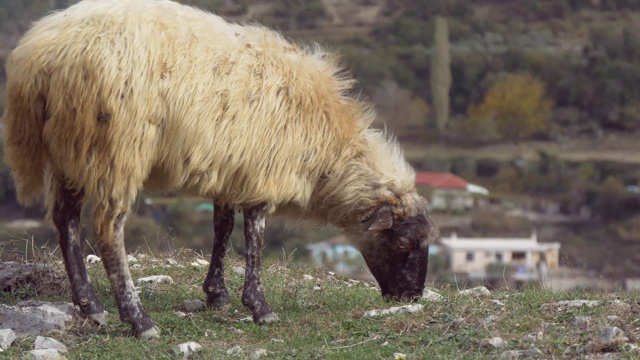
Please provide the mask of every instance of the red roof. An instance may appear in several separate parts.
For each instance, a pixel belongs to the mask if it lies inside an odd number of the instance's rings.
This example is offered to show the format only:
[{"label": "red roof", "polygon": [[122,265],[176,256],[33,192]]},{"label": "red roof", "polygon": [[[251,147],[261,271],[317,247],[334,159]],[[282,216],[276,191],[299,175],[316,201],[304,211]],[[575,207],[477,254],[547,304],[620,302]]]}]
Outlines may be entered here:
[{"label": "red roof", "polygon": [[432,188],[451,189],[466,189],[468,184],[465,180],[449,172],[416,172],[416,186],[428,186]]}]

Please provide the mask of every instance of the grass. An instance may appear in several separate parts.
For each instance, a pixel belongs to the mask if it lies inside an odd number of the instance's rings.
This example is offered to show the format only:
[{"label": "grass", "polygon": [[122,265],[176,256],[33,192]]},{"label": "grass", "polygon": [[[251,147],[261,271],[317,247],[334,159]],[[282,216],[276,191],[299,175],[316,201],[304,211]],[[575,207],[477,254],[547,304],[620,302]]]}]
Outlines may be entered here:
[{"label": "grass", "polygon": [[[101,328],[79,319],[69,331],[50,334],[69,347],[68,359],[180,359],[171,348],[183,342],[194,341],[202,345],[203,351],[192,356],[193,359],[248,358],[258,349],[268,350],[267,358],[290,359],[393,359],[396,352],[406,354],[408,359],[471,359],[498,358],[503,351],[525,349],[534,346],[541,350],[546,358],[581,358],[577,351],[599,336],[605,326],[616,326],[623,330],[631,343],[635,343],[640,333],[639,293],[589,293],[585,292],[557,293],[536,289],[498,291],[483,297],[459,295],[455,287],[434,287],[444,298],[436,302],[421,300],[425,310],[416,314],[400,314],[371,318],[360,318],[365,310],[394,306],[383,300],[374,285],[363,282],[356,282],[321,269],[298,269],[285,261],[269,262],[263,268],[263,286],[268,301],[282,320],[278,323],[260,327],[244,319],[252,314],[239,302],[244,279],[229,269],[243,263],[237,255],[228,257],[226,280],[230,292],[232,304],[228,310],[220,312],[211,310],[188,313],[182,309],[184,300],[205,299],[201,286],[207,268],[190,266],[195,254],[184,251],[171,256],[179,261],[177,265],[169,265],[166,259],[147,256],[139,262],[140,267],[130,267],[134,281],[143,276],[164,274],[172,277],[175,283],[142,287],[141,297],[143,304],[162,332],[161,338],[150,341],[141,341],[132,336],[129,326],[119,321],[114,300],[110,293],[108,280],[101,265],[88,265],[90,276],[109,314],[109,324]],[[17,289],[12,293],[0,293],[0,303],[14,304],[24,298],[46,301],[69,301],[67,280],[63,277],[60,286],[49,284],[32,284],[28,290]],[[602,301],[600,306],[565,309],[544,304],[567,299],[590,299]],[[26,351],[33,349],[33,339],[21,339],[2,354],[17,359]],[[640,356],[629,344],[621,344],[614,347],[593,347],[594,351],[616,352],[625,359]],[[507,343],[506,348],[498,349],[486,345],[486,340],[496,336],[502,337]],[[589,327],[580,327],[572,322],[578,316],[591,316]],[[526,340],[526,334],[544,333],[542,339]],[[226,352],[239,345],[243,352],[232,356]],[[313,275],[314,280],[304,280],[303,274]],[[63,267],[54,260],[50,261],[63,271]],[[500,300],[505,305],[496,305],[492,300]]]}]

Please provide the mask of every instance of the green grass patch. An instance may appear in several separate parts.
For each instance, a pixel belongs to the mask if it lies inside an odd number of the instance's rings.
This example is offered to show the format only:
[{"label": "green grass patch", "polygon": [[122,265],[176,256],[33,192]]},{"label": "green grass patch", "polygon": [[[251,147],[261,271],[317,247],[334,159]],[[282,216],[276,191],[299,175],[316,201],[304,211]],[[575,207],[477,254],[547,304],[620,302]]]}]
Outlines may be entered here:
[{"label": "green grass patch", "polygon": [[[634,348],[640,328],[639,293],[595,293],[581,292],[555,293],[538,289],[528,289],[518,292],[509,290],[497,291],[487,296],[463,296],[452,286],[434,287],[444,297],[439,301],[420,300],[424,311],[414,314],[398,314],[362,319],[364,311],[400,305],[384,301],[374,284],[351,280],[323,269],[301,269],[279,261],[267,262],[263,267],[263,286],[268,302],[281,319],[280,323],[258,326],[246,320],[252,314],[240,302],[244,278],[232,271],[230,267],[244,264],[238,256],[230,256],[226,261],[226,281],[233,304],[225,311],[208,310],[189,313],[183,309],[184,300],[206,298],[200,287],[208,269],[190,265],[195,255],[185,252],[173,256],[179,263],[171,266],[164,258],[146,257],[130,268],[134,279],[151,275],[170,275],[175,283],[141,287],[141,298],[144,306],[162,332],[160,339],[144,341],[133,338],[130,326],[120,322],[107,278],[100,264],[88,265],[90,275],[102,301],[109,312],[108,325],[101,327],[79,320],[67,331],[49,334],[69,347],[68,359],[180,359],[171,348],[183,342],[194,341],[202,345],[203,351],[192,355],[192,359],[235,358],[250,358],[254,350],[265,349],[268,353],[267,358],[290,359],[393,359],[395,353],[405,354],[408,359],[473,359],[496,358],[505,350],[523,350],[533,347],[540,349],[546,358],[583,357],[577,352],[598,336],[606,326],[616,326],[623,330],[630,341],[614,348],[597,349],[592,351],[616,352],[623,358],[633,358],[639,355]],[[24,299],[47,301],[67,301],[71,296],[25,291],[9,295],[3,292],[2,303],[13,304]],[[9,358],[20,358],[24,352],[33,349],[33,339],[21,339],[2,354]],[[589,308],[585,306],[568,309],[548,304],[571,299],[599,300],[601,305]],[[507,346],[497,349],[485,343],[495,336],[505,340]],[[574,323],[577,316],[590,317],[588,325]],[[234,356],[226,353],[236,345],[243,350]],[[67,279],[62,277],[60,288],[68,290]],[[314,276],[312,280],[305,280],[304,274]]]}]

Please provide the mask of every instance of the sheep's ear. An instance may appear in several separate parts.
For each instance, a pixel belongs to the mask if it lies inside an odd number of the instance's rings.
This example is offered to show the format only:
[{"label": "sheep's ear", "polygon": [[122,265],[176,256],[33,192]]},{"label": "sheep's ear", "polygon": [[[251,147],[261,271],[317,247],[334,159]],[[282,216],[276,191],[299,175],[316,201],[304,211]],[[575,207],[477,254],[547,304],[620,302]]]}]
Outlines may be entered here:
[{"label": "sheep's ear", "polygon": [[393,219],[390,208],[385,206],[380,208],[373,217],[373,221],[369,227],[367,231],[375,231],[377,232],[390,229],[393,225]]}]

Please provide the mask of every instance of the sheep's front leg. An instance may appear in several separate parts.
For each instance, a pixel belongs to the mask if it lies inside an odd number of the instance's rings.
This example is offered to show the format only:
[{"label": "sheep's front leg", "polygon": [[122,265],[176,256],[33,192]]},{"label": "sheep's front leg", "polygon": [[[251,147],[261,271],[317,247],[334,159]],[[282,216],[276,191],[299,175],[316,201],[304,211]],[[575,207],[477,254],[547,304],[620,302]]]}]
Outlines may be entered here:
[{"label": "sheep's front leg", "polygon": [[142,307],[129,271],[124,244],[124,226],[128,211],[128,206],[115,206],[111,204],[107,206],[97,206],[94,212],[96,242],[101,252],[103,263],[111,284],[112,291],[115,297],[121,320],[131,324],[136,336],[143,339],[157,338],[160,332]]},{"label": "sheep's front leg", "polygon": [[252,310],[254,322],[258,324],[279,321],[278,317],[271,309],[267,303],[261,288],[261,251],[263,242],[265,222],[265,206],[258,206],[250,208],[244,210],[246,258],[245,282],[242,297],[243,304]]},{"label": "sheep's front leg", "polygon": [[58,234],[58,241],[64,261],[66,271],[71,282],[73,304],[78,307],[83,315],[92,319],[101,325],[106,324],[106,313],[91,283],[84,264],[80,239],[80,217],[83,201],[83,191],[77,191],[69,189],[58,183],[54,188],[55,193],[51,213],[52,219]]},{"label": "sheep's front leg", "polygon": [[223,262],[229,238],[234,226],[234,209],[225,205],[215,204],[214,209],[213,221],[214,229],[214,238],[211,261],[208,273],[203,285],[203,289],[207,296],[207,306],[218,309],[222,309],[228,306],[230,302],[227,290],[224,283],[224,267]]}]

